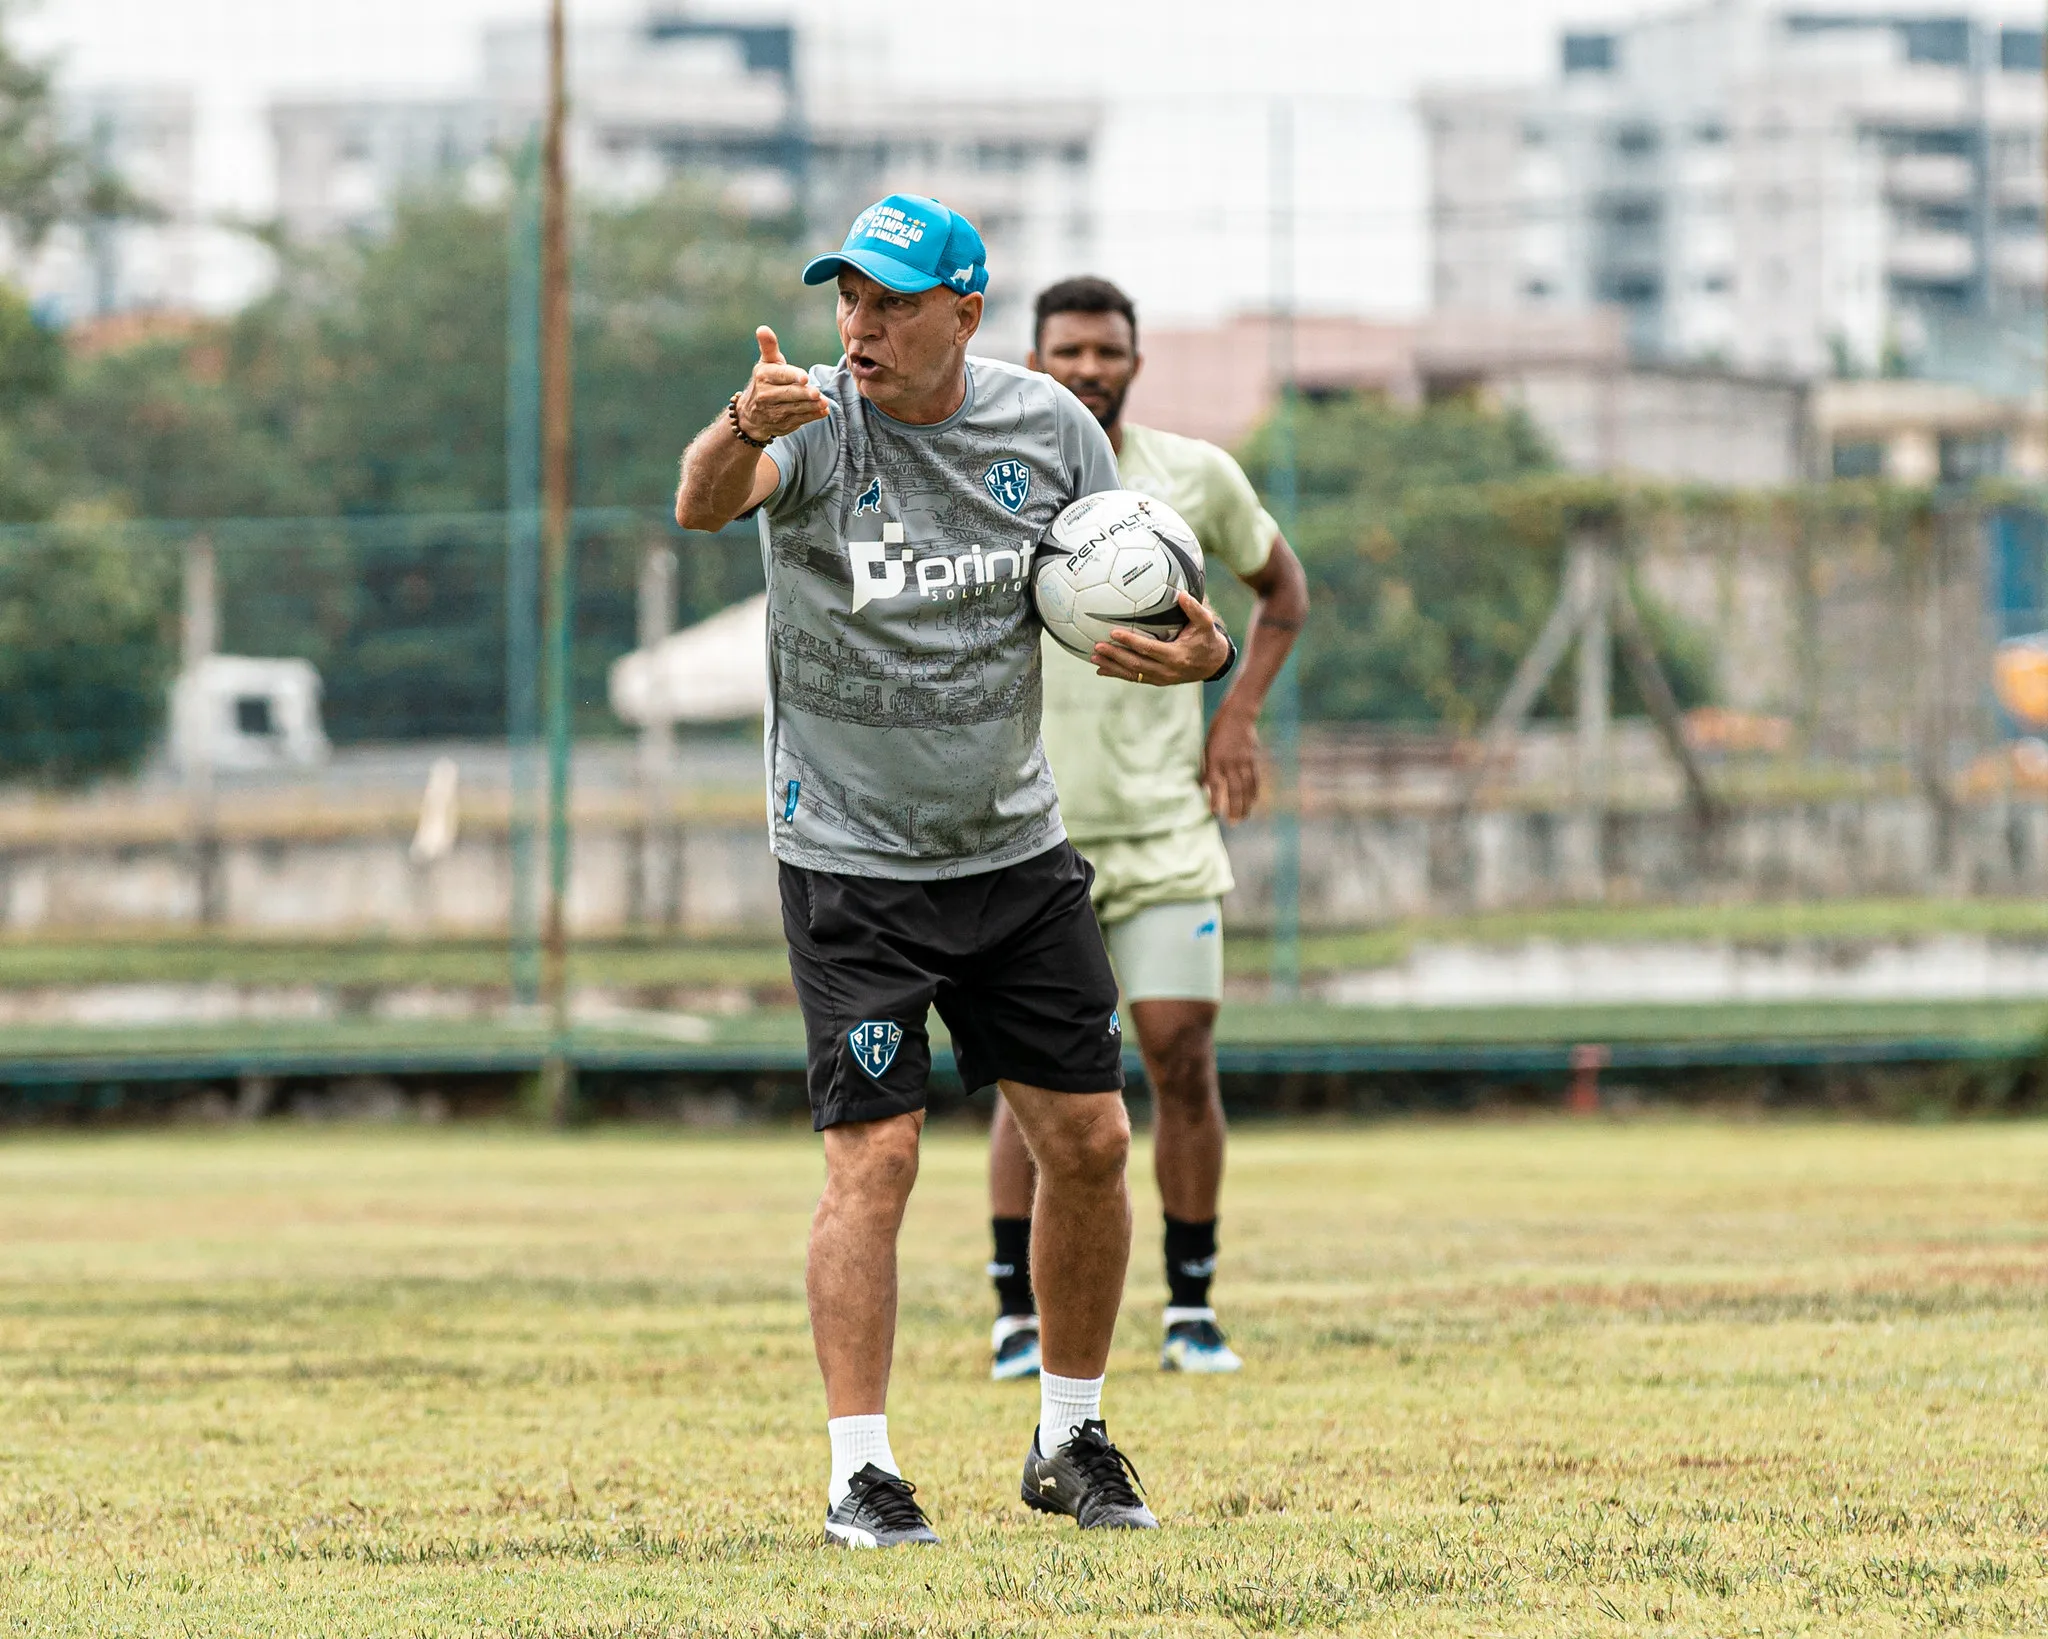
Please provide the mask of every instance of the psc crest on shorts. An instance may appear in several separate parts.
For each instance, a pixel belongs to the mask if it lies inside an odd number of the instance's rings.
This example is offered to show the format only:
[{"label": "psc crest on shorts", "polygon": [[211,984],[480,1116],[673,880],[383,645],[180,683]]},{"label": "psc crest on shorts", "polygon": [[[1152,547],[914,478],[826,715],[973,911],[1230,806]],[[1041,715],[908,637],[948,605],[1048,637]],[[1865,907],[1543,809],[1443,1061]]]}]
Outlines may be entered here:
[{"label": "psc crest on shorts", "polygon": [[858,1066],[873,1079],[879,1081],[892,1064],[902,1041],[903,1031],[898,1024],[888,1021],[866,1021],[849,1030],[848,1041]]},{"label": "psc crest on shorts", "polygon": [[1030,489],[1031,473],[1028,464],[1015,459],[1004,459],[991,465],[984,476],[984,485],[993,498],[1013,514],[1018,512],[1027,500]]}]

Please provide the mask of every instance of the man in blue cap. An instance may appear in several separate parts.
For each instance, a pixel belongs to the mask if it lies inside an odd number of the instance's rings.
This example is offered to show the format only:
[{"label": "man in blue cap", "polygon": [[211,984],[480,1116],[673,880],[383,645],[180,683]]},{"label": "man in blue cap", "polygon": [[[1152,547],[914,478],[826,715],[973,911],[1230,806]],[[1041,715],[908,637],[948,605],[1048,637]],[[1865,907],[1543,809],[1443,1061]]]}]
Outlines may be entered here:
[{"label": "man in blue cap", "polygon": [[[826,1532],[838,1544],[873,1547],[937,1540],[890,1452],[885,1409],[896,1318],[896,1240],[917,1167],[930,1057],[927,1011],[939,1009],[968,1088],[999,1085],[1039,1168],[1032,1261],[1039,1297],[1043,1365],[1039,1422],[1024,1463],[1023,1500],[1094,1529],[1156,1526],[1100,1414],[1103,1377],[1132,1233],[1117,987],[1089,903],[1090,869],[1068,843],[1040,743],[1040,633],[1028,582],[1034,548],[1056,515],[1080,496],[1118,487],[1114,454],[1096,418],[1051,378],[967,352],[983,313],[985,249],[972,224],[933,199],[894,194],[860,214],[840,250],[807,265],[806,283],[837,282],[841,362],[804,371],[786,362],[765,326],[751,379],[685,453],[675,515],[683,528],[714,530],[757,508],[769,599],[770,693],[766,730],[769,818],[792,968],[807,1027],[809,1094],[828,1177],[812,1230],[806,1284],[833,1449]],[[1190,625],[1171,645],[1120,632],[1118,661],[1164,687],[1226,670],[1231,644],[1203,605],[1184,598]]]}]

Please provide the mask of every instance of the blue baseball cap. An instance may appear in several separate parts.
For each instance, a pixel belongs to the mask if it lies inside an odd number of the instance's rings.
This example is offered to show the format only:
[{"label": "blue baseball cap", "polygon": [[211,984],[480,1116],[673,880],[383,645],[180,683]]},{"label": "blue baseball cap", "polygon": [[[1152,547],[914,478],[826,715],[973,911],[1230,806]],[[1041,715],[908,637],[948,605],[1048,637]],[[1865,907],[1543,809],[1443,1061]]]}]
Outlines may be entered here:
[{"label": "blue baseball cap", "polygon": [[985,245],[971,222],[934,199],[894,193],[863,211],[855,220],[840,250],[811,259],[803,271],[803,282],[810,286],[834,279],[842,268],[850,267],[901,293],[916,293],[943,285],[963,295],[983,292],[988,282]]}]

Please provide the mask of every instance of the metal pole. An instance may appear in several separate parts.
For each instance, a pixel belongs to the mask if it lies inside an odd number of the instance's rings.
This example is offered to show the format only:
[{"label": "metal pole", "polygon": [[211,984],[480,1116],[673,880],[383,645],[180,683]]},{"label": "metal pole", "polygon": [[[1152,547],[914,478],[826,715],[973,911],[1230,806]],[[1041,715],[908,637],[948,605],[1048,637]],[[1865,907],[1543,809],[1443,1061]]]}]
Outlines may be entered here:
[{"label": "metal pole", "polygon": [[549,878],[544,931],[543,983],[551,1025],[541,1089],[544,1110],[556,1122],[568,1116],[573,1094],[569,1049],[566,900],[569,866],[570,686],[571,574],[570,570],[571,408],[568,191],[564,149],[567,110],[564,0],[550,0],[548,23],[548,109],[543,149],[541,263],[542,557],[546,621],[546,714],[549,756],[548,805]]},{"label": "metal pole", "polygon": [[[639,748],[639,773],[643,820],[638,849],[638,887],[634,899],[635,917],[644,927],[668,924],[668,908],[676,903],[673,856],[669,841],[671,822],[669,793],[675,734],[672,721],[652,720],[642,725]],[[678,572],[678,557],[670,547],[657,542],[644,549],[638,584],[638,647],[645,652],[655,648],[674,631]]]},{"label": "metal pole", "polygon": [[1576,701],[1578,803],[1582,833],[1582,891],[1595,898],[1604,894],[1604,828],[1607,804],[1612,642],[1610,619],[1614,577],[1611,550],[1604,539],[1588,537],[1574,543],[1570,571],[1583,588],[1584,617],[1579,636]]},{"label": "metal pole", "polygon": [[186,543],[183,562],[183,612],[181,654],[189,735],[183,772],[192,865],[196,890],[198,921],[208,925],[220,920],[220,903],[214,772],[215,737],[219,726],[212,702],[203,691],[205,662],[219,650],[219,603],[216,547],[210,535],[198,534]]},{"label": "metal pole", "polygon": [[540,218],[538,145],[530,138],[517,157],[508,239],[506,667],[510,805],[510,973],[513,1001],[524,1008],[539,1004],[541,986],[540,925],[535,865],[538,786],[540,605]]},{"label": "metal pole", "polygon": [[[1295,433],[1295,364],[1293,234],[1293,108],[1286,98],[1272,102],[1269,146],[1271,167],[1272,368],[1278,387],[1272,429],[1268,489],[1273,514],[1284,538],[1297,536],[1297,479]],[[1299,687],[1296,655],[1290,654],[1274,684],[1267,707],[1275,779],[1273,896],[1274,920],[1270,981],[1275,1000],[1297,998],[1300,987],[1300,874]]]}]

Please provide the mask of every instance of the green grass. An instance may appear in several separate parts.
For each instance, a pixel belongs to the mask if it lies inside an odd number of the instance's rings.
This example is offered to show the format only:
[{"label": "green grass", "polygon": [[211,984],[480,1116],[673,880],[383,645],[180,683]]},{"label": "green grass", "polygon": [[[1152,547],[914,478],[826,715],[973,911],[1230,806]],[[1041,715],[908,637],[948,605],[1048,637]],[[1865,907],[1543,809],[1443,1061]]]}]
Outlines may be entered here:
[{"label": "green grass", "polygon": [[[1598,907],[1417,919],[1378,929],[1306,936],[1301,947],[1304,971],[1319,973],[1388,965],[1422,941],[1510,942],[1522,940],[1721,939],[1766,943],[1795,939],[1899,939],[1957,932],[2016,938],[2048,938],[2048,901],[1914,899],[1719,906]],[[168,937],[129,935],[51,938],[17,935],[0,939],[0,989],[55,985],[158,982],[305,983],[370,987],[406,984],[489,987],[507,983],[508,963],[504,944],[488,940],[402,941],[371,938],[326,941],[227,934]],[[572,972],[579,983],[628,987],[785,987],[789,979],[782,943],[762,938],[679,939],[648,937],[584,943],[572,950]],[[1232,974],[1252,978],[1269,971],[1270,947],[1260,936],[1232,934],[1227,951]]]},{"label": "green grass", "polygon": [[[1415,919],[1383,928],[1303,937],[1301,959],[1305,972],[1328,972],[1371,968],[1399,963],[1418,942],[1511,943],[1536,939],[1578,942],[1629,940],[1727,940],[1761,946],[1796,940],[1902,940],[1954,933],[2033,939],[2048,937],[2048,901],[2024,900],[1913,899],[1713,905],[1568,907],[1560,909]],[[1258,937],[1233,936],[1227,950],[1232,971],[1250,975],[1268,971],[1270,942]]]},{"label": "green grass", "polygon": [[986,1383],[980,1141],[935,1133],[905,1233],[904,1312],[892,1417],[896,1446],[947,1540],[937,1552],[857,1557],[817,1545],[825,1442],[800,1293],[803,1236],[820,1169],[811,1137],[257,1131],[8,1142],[0,1160],[0,1633],[43,1636],[519,1636],[524,1639],[732,1636],[1534,1635],[1861,1635],[2048,1632],[2048,1457],[2037,1435],[2048,1370],[2048,1128],[1546,1124],[1256,1130],[1235,1142],[1220,1296],[1251,1369],[1236,1383],[1162,1378],[1152,1367],[1159,1290],[1150,1188],[1106,1405],[1168,1528],[1108,1542],[1026,1513],[1012,1491],[1035,1404],[1029,1387]]},{"label": "green grass", "polygon": [[[229,983],[276,985],[502,987],[509,985],[509,958],[503,941],[459,940],[413,942],[375,939],[320,941],[227,935],[170,938],[126,937],[51,940],[21,937],[0,940],[0,989],[128,983]],[[786,987],[789,982],[786,951],[780,943],[644,941],[589,945],[573,952],[571,970],[577,983],[617,986]]]},{"label": "green grass", "polygon": [[1342,1007],[1311,1004],[1227,1004],[1219,1023],[1219,1039],[1230,1045],[1577,1043],[1732,1041],[1935,1040],[2009,1044],[2022,1051],[2048,1033],[2048,1006],[2036,1000],[1972,1002],[1806,1002],[1715,1004],[1640,1004],[1410,1008]]},{"label": "green grass", "polygon": [[[1667,1004],[1649,1005],[1399,1008],[1234,1002],[1225,1004],[1217,1031],[1222,1047],[1448,1046],[1655,1043],[1938,1042],[2033,1055],[2048,1035],[2048,1007],[2037,1001],[1980,1002]],[[390,1059],[540,1052],[549,1038],[541,1023],[491,1020],[394,1020],[368,1017],[304,1022],[13,1027],[0,1038],[0,1063],[73,1059],[165,1058],[207,1063],[244,1057],[307,1059],[349,1055]],[[575,1049],[677,1063],[726,1050],[770,1049],[784,1056],[799,1057],[805,1040],[800,1016],[793,1007],[761,1007],[727,1015],[699,1015],[706,1037],[681,1042],[654,1023],[640,1029],[621,1023],[580,1026],[574,1033]],[[929,1022],[935,1045],[944,1046],[947,1034],[935,1015]]]}]

